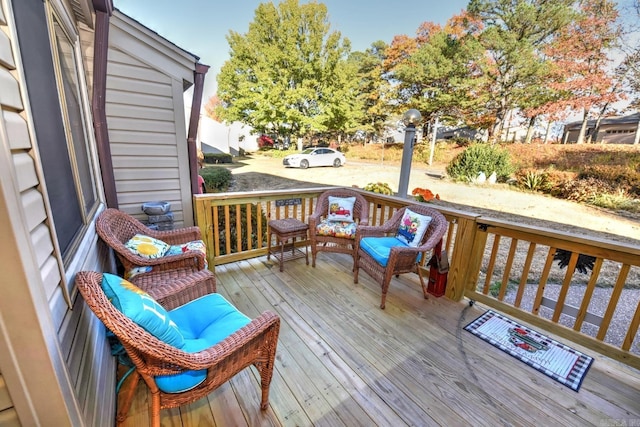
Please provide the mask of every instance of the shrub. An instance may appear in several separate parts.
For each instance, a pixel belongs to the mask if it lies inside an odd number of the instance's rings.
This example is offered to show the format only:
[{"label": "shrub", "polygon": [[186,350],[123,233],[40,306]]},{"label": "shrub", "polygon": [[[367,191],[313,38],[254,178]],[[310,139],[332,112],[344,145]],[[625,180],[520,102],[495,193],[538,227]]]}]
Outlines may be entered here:
[{"label": "shrub", "polygon": [[209,164],[232,163],[232,157],[230,154],[226,153],[205,153],[204,156],[204,163]]},{"label": "shrub", "polygon": [[526,189],[532,191],[543,191],[547,190],[549,186],[549,182],[547,177],[547,173],[544,171],[533,169],[524,169],[516,172],[516,180],[518,187]]},{"label": "shrub", "polygon": [[204,179],[207,192],[223,192],[227,190],[232,180],[232,175],[230,171],[223,167],[207,167],[200,170],[199,174]]},{"label": "shrub", "polygon": [[380,194],[389,195],[393,195],[393,192],[390,187],[387,183],[378,182],[376,183],[369,183],[363,188],[365,191],[369,191]]},{"label": "shrub", "polygon": [[511,163],[509,152],[497,146],[481,143],[475,143],[470,145],[467,149],[454,158],[449,164],[446,169],[449,176],[456,180],[470,182],[482,172],[489,176],[492,172],[496,172],[497,181],[504,183],[515,170]]},{"label": "shrub", "polygon": [[[239,231],[237,227],[237,211],[235,207],[230,205],[228,223],[229,221],[229,242],[233,252],[241,252],[249,249],[249,240],[247,222],[247,205],[240,205],[241,225],[241,248],[237,248],[237,240]],[[261,235],[257,233],[258,227],[257,205],[252,203],[251,208],[251,247],[254,249],[259,247],[259,242],[266,242],[267,232],[267,220],[264,209],[261,210],[261,215],[262,231]],[[220,255],[227,254],[226,250],[227,236],[224,221],[224,206],[218,206],[218,228],[220,235]]]}]

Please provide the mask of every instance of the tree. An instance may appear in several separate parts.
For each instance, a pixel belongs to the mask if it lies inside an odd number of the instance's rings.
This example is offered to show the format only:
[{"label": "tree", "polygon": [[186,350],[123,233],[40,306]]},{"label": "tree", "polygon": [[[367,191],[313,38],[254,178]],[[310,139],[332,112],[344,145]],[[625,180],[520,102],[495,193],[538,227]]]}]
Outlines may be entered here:
[{"label": "tree", "polygon": [[575,111],[582,111],[583,115],[582,126],[577,140],[578,144],[585,142],[586,130],[590,112],[593,108],[600,108],[597,117],[599,121],[609,105],[621,98],[619,88],[610,74],[611,60],[607,54],[619,37],[619,28],[615,23],[618,15],[614,2],[607,0],[583,0],[580,4],[580,13],[574,21],[562,29],[552,44],[548,46],[547,53],[553,60],[553,71],[556,77],[550,86],[565,95],[555,105]]},{"label": "tree", "polygon": [[208,101],[204,107],[206,116],[218,122],[222,121],[218,114],[216,110],[221,106],[221,102],[217,95],[213,95]]},{"label": "tree", "polygon": [[384,77],[383,63],[386,57],[385,53],[388,47],[386,43],[382,41],[376,41],[364,52],[353,52],[348,60],[356,65],[358,71],[359,91],[359,100],[362,106],[362,110],[361,119],[358,127],[369,135],[373,134],[377,135],[381,134],[390,115],[389,101],[388,98],[389,86]]},{"label": "tree", "polygon": [[469,17],[463,13],[450,19],[445,27],[429,22],[422,23],[418,30],[414,39],[403,36],[396,36],[388,50],[384,64],[387,71],[386,77],[394,90],[394,99],[397,114],[408,108],[416,108],[421,112],[426,121],[430,121],[437,117],[443,118],[444,122],[457,122],[462,118],[472,120],[479,102],[476,91],[478,80],[473,78],[476,65],[481,53],[480,46],[477,42]]},{"label": "tree", "polygon": [[260,132],[275,132],[296,137],[328,130],[344,131],[351,128],[357,119],[358,106],[356,68],[346,60],[351,47],[348,39],[343,39],[339,32],[330,32],[326,6],[316,2],[300,5],[298,0],[284,0],[276,5],[272,3],[260,3],[246,35],[231,31],[227,37],[230,48],[230,58],[223,66],[218,76],[218,95],[223,105],[217,110],[225,121],[239,121],[250,125]]},{"label": "tree", "polygon": [[558,31],[570,23],[573,16],[572,5],[574,0],[471,0],[467,9],[471,16],[483,22],[484,28],[478,39],[486,51],[486,61],[479,63],[481,75],[484,79],[485,86],[482,92],[488,95],[484,110],[486,117],[490,118],[491,124],[489,131],[490,138],[495,139],[499,135],[508,112],[519,107],[519,101],[527,97],[534,99],[528,91],[540,86],[541,74],[545,73],[547,63],[542,51]]}]

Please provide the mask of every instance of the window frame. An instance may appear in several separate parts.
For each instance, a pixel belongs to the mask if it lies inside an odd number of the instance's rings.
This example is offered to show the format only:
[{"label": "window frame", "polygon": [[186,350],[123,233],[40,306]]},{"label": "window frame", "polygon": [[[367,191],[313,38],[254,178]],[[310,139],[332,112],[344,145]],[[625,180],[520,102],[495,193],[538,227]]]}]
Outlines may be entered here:
[{"label": "window frame", "polygon": [[[56,89],[60,103],[61,119],[63,124],[70,164],[77,195],[75,208],[79,209],[83,225],[76,229],[70,243],[64,253],[60,253],[65,268],[69,267],[75,256],[86,232],[100,206],[103,202],[95,149],[95,140],[88,98],[85,94],[87,86],[85,78],[85,72],[80,49],[80,38],[64,7],[55,0],[45,0],[45,6],[53,66],[55,71]],[[68,57],[71,61],[72,81],[64,80],[70,77],[63,72],[64,52],[60,52],[59,43],[59,36],[63,37],[62,42],[68,43],[71,53]],[[68,105],[69,97],[75,95],[77,99],[77,108],[80,117],[71,117]],[[88,161],[87,170],[89,177],[82,177],[78,163],[79,159]],[[72,122],[81,129],[81,138],[74,134]],[[68,93],[64,83],[72,83],[75,94]],[[91,195],[89,203],[87,203],[87,194]],[[79,155],[78,150],[85,150]],[[87,178],[91,182],[85,182]],[[53,221],[55,225],[55,215]]]}]

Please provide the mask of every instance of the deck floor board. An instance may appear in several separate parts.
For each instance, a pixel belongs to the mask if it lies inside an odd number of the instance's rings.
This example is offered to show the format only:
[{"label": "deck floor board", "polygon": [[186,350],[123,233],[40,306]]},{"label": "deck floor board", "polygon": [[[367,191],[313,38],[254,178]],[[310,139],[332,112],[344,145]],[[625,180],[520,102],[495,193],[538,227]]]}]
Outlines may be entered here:
[{"label": "deck floor board", "polygon": [[[351,258],[345,255],[321,253],[316,268],[306,265],[303,259],[286,261],[284,272],[280,272],[276,261],[261,257],[215,267],[218,291],[251,318],[268,309],[282,317],[276,365],[270,391],[270,406],[265,412],[259,409],[259,376],[254,368],[246,369],[202,401],[177,409],[161,411],[163,426],[319,426],[481,425],[485,426],[594,425],[635,425],[640,419],[640,372],[575,345],[566,343],[596,358],[578,393],[576,393],[461,329],[485,311],[484,307],[430,296],[425,301],[417,276],[409,274],[392,280],[385,310],[379,310],[380,288],[366,273],[361,273],[359,283],[353,283]],[[125,426],[147,425],[148,395],[145,385],[140,384]]]}]

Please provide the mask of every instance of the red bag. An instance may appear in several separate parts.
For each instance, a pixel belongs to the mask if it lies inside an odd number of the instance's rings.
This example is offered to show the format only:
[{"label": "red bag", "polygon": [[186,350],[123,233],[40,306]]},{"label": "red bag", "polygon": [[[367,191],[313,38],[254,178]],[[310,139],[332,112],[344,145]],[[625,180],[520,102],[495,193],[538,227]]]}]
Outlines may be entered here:
[{"label": "red bag", "polygon": [[442,240],[440,240],[434,249],[434,254],[428,262],[429,267],[429,276],[427,288],[427,292],[437,297],[439,297],[445,294],[448,272],[449,266],[447,252],[442,250]]}]

